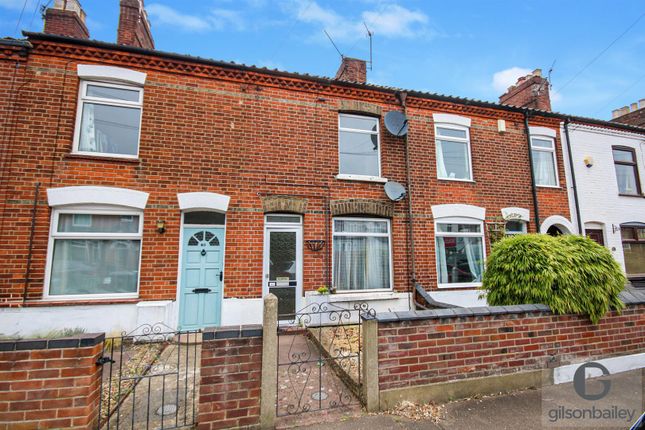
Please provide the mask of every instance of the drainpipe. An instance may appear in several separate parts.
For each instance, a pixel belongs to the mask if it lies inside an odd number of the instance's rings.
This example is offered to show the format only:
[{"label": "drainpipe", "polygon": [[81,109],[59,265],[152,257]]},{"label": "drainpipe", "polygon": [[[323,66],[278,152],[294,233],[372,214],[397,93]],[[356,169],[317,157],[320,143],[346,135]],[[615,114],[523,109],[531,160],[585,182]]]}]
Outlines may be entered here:
[{"label": "drainpipe", "polygon": [[567,117],[564,123],[565,137],[566,137],[570,171],[571,171],[572,186],[575,205],[576,216],[578,229],[578,233],[583,236],[583,230],[581,218],[581,214],[579,204],[576,179],[574,168],[574,163],[572,155],[571,143],[568,126],[571,118]]},{"label": "drainpipe", "polygon": [[531,146],[531,140],[529,124],[528,120],[529,116],[528,110],[524,110],[524,122],[527,141],[528,149],[530,170],[532,190],[532,195],[534,208],[534,212],[536,228],[536,232],[540,232],[540,226],[539,207],[537,194],[537,190],[535,182],[535,175],[533,165],[533,158]]},{"label": "drainpipe", "polygon": [[23,290],[23,304],[26,302],[27,298],[29,282],[31,274],[31,270],[33,250],[33,245],[35,230],[36,217],[38,201],[39,196],[40,182],[35,183],[33,208],[32,206],[31,226],[28,247],[27,263],[25,273],[24,285]]},{"label": "drainpipe", "polygon": [[[412,187],[411,178],[410,156],[408,136],[409,132],[404,135],[405,147],[406,179],[408,190],[407,195],[408,217],[408,228],[410,252],[411,284],[409,288],[409,294],[408,298],[409,310],[412,310],[411,296],[414,294],[414,288],[417,282],[416,275],[415,252],[413,229]],[[407,117],[407,108],[406,104],[407,92],[400,92],[396,94],[402,106],[404,115]]]}]

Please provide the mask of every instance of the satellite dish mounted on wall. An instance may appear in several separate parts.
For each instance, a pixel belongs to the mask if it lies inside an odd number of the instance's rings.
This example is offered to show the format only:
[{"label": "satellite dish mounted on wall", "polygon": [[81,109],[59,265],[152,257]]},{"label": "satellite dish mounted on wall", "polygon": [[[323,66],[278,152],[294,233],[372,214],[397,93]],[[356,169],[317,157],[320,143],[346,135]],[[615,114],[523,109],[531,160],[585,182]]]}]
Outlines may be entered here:
[{"label": "satellite dish mounted on wall", "polygon": [[404,114],[398,111],[391,111],[386,114],[384,119],[385,125],[388,131],[395,136],[400,137],[405,136],[408,131],[408,120]]},{"label": "satellite dish mounted on wall", "polygon": [[395,202],[402,200],[406,195],[406,190],[404,186],[397,182],[393,181],[389,181],[384,184],[384,190],[386,194],[389,199]]}]

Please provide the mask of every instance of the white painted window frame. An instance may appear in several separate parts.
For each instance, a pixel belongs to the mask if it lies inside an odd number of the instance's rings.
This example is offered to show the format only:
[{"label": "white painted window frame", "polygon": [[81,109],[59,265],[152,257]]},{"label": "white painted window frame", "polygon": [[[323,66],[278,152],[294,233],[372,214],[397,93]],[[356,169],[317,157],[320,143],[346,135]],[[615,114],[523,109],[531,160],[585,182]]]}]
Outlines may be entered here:
[{"label": "white painted window frame", "polygon": [[[464,182],[474,182],[473,175],[470,131],[468,126],[444,122],[435,122],[434,126],[435,140],[435,151],[437,179],[442,180]],[[440,177],[438,161],[436,154],[440,149],[441,144],[441,140],[464,144],[463,143],[467,144],[467,149],[468,159],[467,157],[469,176],[467,179],[461,178]],[[441,136],[438,131],[439,128],[456,130],[457,131],[465,131],[466,135],[466,138],[459,138],[455,137]]]},{"label": "white painted window frame", "polygon": [[[382,177],[381,154],[380,122],[378,117],[345,113],[338,113],[338,158],[339,156],[338,169],[339,173],[336,175],[336,179],[345,180],[349,180],[384,183],[388,180]],[[340,136],[342,131],[346,132],[373,135],[377,135],[378,155],[378,176],[363,175],[344,173],[340,173],[340,159],[341,155],[340,148]],[[344,117],[356,118],[373,120],[376,124],[376,132],[350,128],[341,127],[341,118]]]},{"label": "white painted window frame", "polygon": [[[389,283],[389,288],[357,290],[336,290],[336,294],[364,294],[378,292],[392,292],[394,287],[393,274],[392,234],[391,227],[391,220],[387,218],[365,217],[332,217],[332,277],[332,286],[335,286],[334,277],[334,267],[335,261],[333,245],[335,236],[348,237],[352,236],[355,237],[388,237]],[[336,220],[347,221],[370,221],[385,222],[387,226],[387,233],[358,233],[336,232],[335,223]]]},{"label": "white painted window frame", "polygon": [[[46,259],[45,286],[43,293],[43,300],[56,301],[91,300],[139,298],[143,238],[143,229],[144,215],[142,210],[135,210],[128,208],[118,208],[101,205],[76,205],[52,209],[47,255]],[[49,291],[53,264],[54,243],[56,239],[78,239],[82,240],[89,239],[140,240],[137,285],[137,292],[127,293],[93,294],[59,295],[51,295]],[[60,214],[118,215],[125,216],[139,216],[138,233],[94,233],[72,232],[57,232]]]},{"label": "white painted window frame", "polygon": [[[539,184],[536,182],[536,187],[551,188],[560,188],[559,176],[556,152],[555,138],[551,136],[544,134],[530,134],[531,146],[531,151],[536,151],[547,152],[551,153],[551,156],[554,168],[555,176],[555,185],[549,185]],[[532,145],[534,140],[534,139],[543,140],[547,140],[551,142],[551,149]]]},{"label": "white painted window frame", "polygon": [[[482,286],[482,282],[458,283],[439,283],[439,265],[436,257],[438,244],[436,239],[439,237],[476,237],[481,238],[482,244],[482,256],[484,263],[484,269],[485,271],[486,251],[486,245],[484,231],[484,222],[478,219],[461,217],[443,217],[435,220],[435,260],[437,279],[437,285],[438,289],[471,288],[477,288]],[[475,225],[479,226],[480,231],[475,233],[467,232],[440,232],[438,228],[438,224],[462,224]]]},{"label": "white painted window frame", "polygon": [[[81,80],[79,87],[78,105],[77,107],[74,138],[72,152],[73,154],[86,155],[96,157],[120,158],[129,159],[139,159],[141,136],[141,128],[143,112],[143,88],[137,86],[118,84],[107,82],[87,80]],[[79,150],[83,109],[86,102],[96,104],[119,107],[138,108],[140,112],[137,142],[137,152],[135,155],[125,154],[84,151]],[[100,86],[110,88],[121,89],[135,91],[139,92],[139,100],[136,102],[122,101],[104,98],[88,96],[86,95],[88,85]]]}]

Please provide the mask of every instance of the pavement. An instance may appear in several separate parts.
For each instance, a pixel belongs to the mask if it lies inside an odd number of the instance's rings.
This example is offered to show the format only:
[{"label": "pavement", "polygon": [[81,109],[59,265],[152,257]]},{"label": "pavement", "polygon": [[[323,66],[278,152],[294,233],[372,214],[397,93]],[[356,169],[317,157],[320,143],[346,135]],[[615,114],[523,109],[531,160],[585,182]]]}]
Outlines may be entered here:
[{"label": "pavement", "polygon": [[[580,407],[583,401],[577,396],[571,383],[551,386],[478,399],[471,399],[452,402],[444,405],[441,419],[436,423],[431,420],[414,420],[386,413],[372,414],[349,412],[335,416],[329,415],[315,422],[302,423],[297,429],[320,430],[332,429],[337,430],[386,430],[394,429],[415,430],[419,429],[430,430],[460,430],[483,429],[498,430],[511,429],[515,430],[580,428],[585,429],[628,429],[633,421],[645,410],[645,373],[642,369],[613,375],[603,378],[610,381],[611,389],[606,397],[594,403],[595,407],[609,409],[611,405],[633,411],[635,416],[630,423],[627,419],[608,420],[600,422],[591,418],[572,421],[558,422],[549,420],[549,411]],[[596,393],[603,390],[599,380],[589,380],[589,393]]]}]

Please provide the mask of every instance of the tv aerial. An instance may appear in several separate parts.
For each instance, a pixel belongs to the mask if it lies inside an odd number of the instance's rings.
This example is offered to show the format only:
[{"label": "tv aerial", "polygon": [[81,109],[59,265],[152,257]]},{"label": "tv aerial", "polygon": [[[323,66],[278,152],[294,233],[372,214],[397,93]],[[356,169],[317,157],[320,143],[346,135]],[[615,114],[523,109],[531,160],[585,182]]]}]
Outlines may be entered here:
[{"label": "tv aerial", "polygon": [[397,202],[405,198],[406,194],[406,190],[404,186],[397,182],[393,181],[389,181],[384,184],[384,190],[388,198],[392,201]]},{"label": "tv aerial", "polygon": [[400,137],[405,136],[408,132],[408,120],[406,116],[402,112],[396,111],[390,111],[385,115],[384,120],[385,126],[389,133],[395,136]]}]

